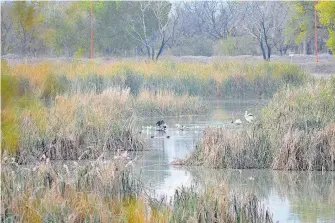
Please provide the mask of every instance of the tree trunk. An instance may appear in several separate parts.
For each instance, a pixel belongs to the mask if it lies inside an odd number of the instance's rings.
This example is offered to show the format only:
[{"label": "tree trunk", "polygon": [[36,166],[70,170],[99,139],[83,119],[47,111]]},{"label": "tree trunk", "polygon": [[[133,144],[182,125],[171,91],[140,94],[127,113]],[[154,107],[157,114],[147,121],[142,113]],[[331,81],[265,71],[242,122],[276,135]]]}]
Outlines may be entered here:
[{"label": "tree trunk", "polygon": [[157,61],[159,57],[162,53],[165,45],[165,39],[163,36],[163,39],[161,43],[161,45],[158,52],[156,56],[156,61]]},{"label": "tree trunk", "polygon": [[261,23],[263,29],[264,39],[265,43],[267,47],[267,56],[266,60],[270,60],[271,52],[271,48],[268,42],[267,36],[266,34],[264,22]]},{"label": "tree trunk", "polygon": [[259,41],[261,50],[262,51],[263,59],[266,60],[266,53],[264,47],[262,38],[261,37]]},{"label": "tree trunk", "polygon": [[149,60],[150,58],[151,53],[150,50],[151,52],[149,45],[146,45],[147,53]]},{"label": "tree trunk", "polygon": [[155,50],[153,44],[152,46],[151,49],[152,47],[151,59],[154,60],[155,58]]}]

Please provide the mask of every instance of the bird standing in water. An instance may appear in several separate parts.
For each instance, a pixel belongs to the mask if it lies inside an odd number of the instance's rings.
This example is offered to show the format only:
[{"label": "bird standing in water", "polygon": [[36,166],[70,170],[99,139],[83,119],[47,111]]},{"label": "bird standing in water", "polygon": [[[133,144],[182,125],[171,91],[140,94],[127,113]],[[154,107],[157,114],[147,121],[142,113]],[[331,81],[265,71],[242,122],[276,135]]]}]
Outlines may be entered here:
[{"label": "bird standing in water", "polygon": [[254,121],[254,117],[250,112],[249,114],[246,110],[245,113],[244,118],[245,118],[247,122],[252,123]]}]

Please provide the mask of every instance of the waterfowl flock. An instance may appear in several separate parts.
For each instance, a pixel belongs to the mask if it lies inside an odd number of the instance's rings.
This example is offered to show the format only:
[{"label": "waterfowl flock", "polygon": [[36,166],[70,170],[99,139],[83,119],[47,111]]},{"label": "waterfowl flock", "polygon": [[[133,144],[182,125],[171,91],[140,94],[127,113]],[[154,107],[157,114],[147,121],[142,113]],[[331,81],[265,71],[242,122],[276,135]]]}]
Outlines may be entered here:
[{"label": "waterfowl flock", "polygon": [[[148,136],[150,130],[160,131],[158,132],[166,133],[168,129],[168,127],[164,120],[160,120],[158,121],[157,121],[155,126],[150,125],[148,126],[142,126],[142,130],[138,132],[141,133],[146,132]],[[184,133],[190,130],[194,130],[194,133],[198,133],[200,128],[199,126],[191,126],[191,127],[180,124],[176,123],[178,124],[173,125],[176,127],[174,128],[173,128],[176,134],[177,134],[181,133],[186,134]],[[249,123],[253,123],[255,119],[253,115],[253,114],[247,112],[246,110],[244,116],[245,121]],[[240,119],[236,119],[235,122],[232,118],[231,122],[232,124],[239,125],[243,124],[242,120]],[[155,138],[156,134],[152,135],[151,134],[151,138]],[[172,136],[169,135],[165,137],[168,139]]]},{"label": "waterfowl flock", "polygon": [[[149,132],[156,131],[162,132],[163,133],[167,133],[168,127],[164,120],[160,120],[156,122],[155,126],[150,125],[148,126],[142,126],[142,130],[139,131],[140,134],[145,133],[149,136]],[[189,131],[194,129],[194,133],[198,133],[200,128],[199,126],[189,127],[179,124],[174,124],[175,128],[172,128],[176,134],[182,133],[185,134],[185,132]],[[156,132],[155,134],[150,136],[151,138],[155,138],[156,136]],[[166,137],[168,140],[171,136],[172,135],[167,135]],[[170,131],[172,130],[170,129],[169,129]]]}]

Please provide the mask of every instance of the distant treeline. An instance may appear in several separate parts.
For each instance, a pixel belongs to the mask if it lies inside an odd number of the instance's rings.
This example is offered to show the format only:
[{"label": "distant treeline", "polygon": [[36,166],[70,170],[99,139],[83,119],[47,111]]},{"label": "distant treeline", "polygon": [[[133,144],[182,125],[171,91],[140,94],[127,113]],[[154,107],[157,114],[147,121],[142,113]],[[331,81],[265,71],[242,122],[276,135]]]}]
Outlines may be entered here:
[{"label": "distant treeline", "polygon": [[145,56],[155,61],[163,54],[179,56],[186,55],[202,56],[223,55],[262,55],[265,60],[269,60],[272,54],[282,55],[291,52],[309,54],[315,53],[315,19],[314,8],[316,8],[317,16],[318,50],[323,53],[334,52],[335,40],[335,2],[327,2],[321,1],[316,4],[312,1],[290,2],[249,2],[234,1],[216,2],[212,1],[200,2],[129,2],[123,1],[89,2],[39,2],[35,1],[23,2],[1,2],[1,45],[2,55],[13,54],[21,56],[50,57],[66,56],[71,57],[86,57],[90,56],[91,34],[94,45],[94,52],[96,56],[117,56],[122,57]]}]

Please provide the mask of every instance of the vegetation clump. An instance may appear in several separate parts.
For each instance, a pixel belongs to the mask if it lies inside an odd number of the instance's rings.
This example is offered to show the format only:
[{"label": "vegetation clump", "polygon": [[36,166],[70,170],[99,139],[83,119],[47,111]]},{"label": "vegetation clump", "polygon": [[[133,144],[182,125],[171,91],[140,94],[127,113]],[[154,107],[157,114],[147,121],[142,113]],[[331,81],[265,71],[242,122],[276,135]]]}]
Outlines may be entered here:
[{"label": "vegetation clump", "polygon": [[78,62],[69,62],[55,61],[41,62],[33,64],[13,63],[8,70],[14,76],[23,77],[30,80],[32,84],[37,86],[42,89],[43,95],[48,96],[54,96],[58,94],[72,92],[78,93],[79,92],[86,93],[93,90],[99,93],[106,89],[119,86],[123,88],[129,88],[131,93],[136,96],[143,90],[148,90],[153,92],[164,91],[172,92],[179,95],[185,95],[211,97],[248,99],[261,98],[270,98],[278,89],[289,84],[296,86],[305,83],[309,76],[296,65],[277,62],[268,63],[264,62],[248,62],[246,63],[235,60],[215,60],[210,63],[203,63],[172,61],[167,60],[154,63],[148,63],[136,61],[123,61],[103,62],[97,60],[93,62],[80,61]]},{"label": "vegetation clump", "polygon": [[[1,83],[2,87],[2,142],[1,140],[3,150],[14,156],[19,163],[26,163],[45,154],[52,159],[70,160],[96,158],[104,151],[131,150],[143,150],[144,142],[135,127],[135,120],[138,115],[165,115],[192,114],[204,114],[207,110],[203,101],[196,97],[176,95],[172,92],[154,92],[146,90],[141,90],[138,96],[133,95],[130,88],[114,86],[98,89],[98,85],[88,81],[96,79],[88,79],[80,85],[86,89],[81,91],[78,83],[71,83],[63,76],[50,74],[40,84],[19,75],[5,73],[2,77]],[[75,81],[84,81],[79,79]]]},{"label": "vegetation clump", "polygon": [[3,59],[2,75],[2,127],[3,133],[2,148],[11,154],[16,155],[19,162],[26,162],[21,158],[37,157],[46,152],[54,159],[77,159],[81,157],[96,157],[103,151],[113,149],[137,150],[143,148],[142,143],[134,127],[134,120],[138,115],[147,116],[203,114],[208,113],[208,106],[197,96],[221,96],[227,98],[268,97],[279,87],[283,85],[298,85],[305,82],[307,76],[294,65],[272,64],[261,63],[255,64],[244,64],[232,61],[222,63],[216,62],[209,64],[184,63],[167,61],[155,63],[134,62],[120,61],[112,63],[102,63],[98,61],[84,62],[79,61],[71,62],[47,61],[29,64],[23,63],[8,63]]},{"label": "vegetation clump", "polygon": [[264,108],[255,123],[242,129],[236,129],[210,128],[205,130],[203,138],[189,158],[183,161],[184,164],[191,164],[204,165],[219,168],[269,168],[283,170],[335,170],[335,79],[330,80],[321,80],[309,83],[298,88],[294,88],[288,87],[277,93],[266,108]]},{"label": "vegetation clump", "polygon": [[144,116],[152,116],[167,115],[171,114],[175,115],[196,114],[205,114],[209,112],[205,102],[201,98],[187,95],[176,95],[175,93],[166,91],[159,91],[154,94],[147,90],[142,90],[135,100],[135,104],[134,106],[138,114]]},{"label": "vegetation clump", "polygon": [[227,191],[224,186],[217,191],[211,189],[201,192],[192,187],[188,189],[184,188],[177,189],[170,203],[165,200],[159,201],[147,196],[141,182],[135,178],[131,167],[133,161],[129,160],[127,156],[121,155],[107,161],[100,157],[95,160],[83,163],[69,162],[63,164],[48,160],[41,161],[34,166],[25,167],[18,165],[15,161],[5,157],[1,160],[2,164],[1,173],[1,192],[2,207],[1,219],[5,222],[16,222],[20,221],[29,222],[121,222],[188,222],[192,221],[205,222],[272,222],[269,213],[263,209],[259,201],[253,196],[241,197],[233,199],[229,198]]}]

